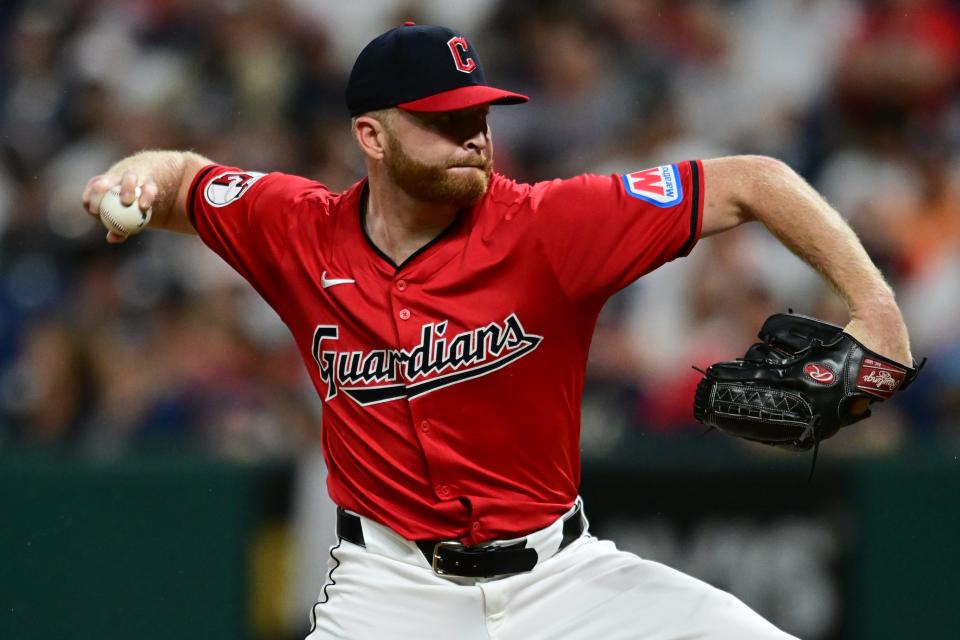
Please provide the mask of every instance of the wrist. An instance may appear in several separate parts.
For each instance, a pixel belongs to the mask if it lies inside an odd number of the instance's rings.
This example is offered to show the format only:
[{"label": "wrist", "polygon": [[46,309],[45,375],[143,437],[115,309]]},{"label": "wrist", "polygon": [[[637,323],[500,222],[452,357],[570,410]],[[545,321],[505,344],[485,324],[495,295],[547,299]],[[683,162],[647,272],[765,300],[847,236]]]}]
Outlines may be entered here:
[{"label": "wrist", "polygon": [[892,291],[888,289],[863,299],[847,303],[851,319],[872,324],[902,324],[903,320],[901,312]]},{"label": "wrist", "polygon": [[910,348],[908,331],[899,309],[893,304],[893,308],[883,307],[864,311],[860,316],[853,315],[850,322],[845,328],[846,332],[859,340],[863,345],[879,354],[892,359],[907,366],[911,366],[913,361]]}]

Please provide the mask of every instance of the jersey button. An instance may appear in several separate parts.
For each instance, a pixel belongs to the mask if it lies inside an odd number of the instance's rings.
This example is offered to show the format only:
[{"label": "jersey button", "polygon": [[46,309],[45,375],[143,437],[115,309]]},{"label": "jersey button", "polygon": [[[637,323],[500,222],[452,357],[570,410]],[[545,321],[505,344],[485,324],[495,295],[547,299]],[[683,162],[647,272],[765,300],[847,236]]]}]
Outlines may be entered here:
[{"label": "jersey button", "polygon": [[429,433],[430,430],[430,426],[428,421],[427,420],[423,420],[420,424],[420,428],[421,432],[425,433]]},{"label": "jersey button", "polygon": [[479,521],[475,521],[472,525],[473,530],[475,531],[480,529],[480,525]]},{"label": "jersey button", "polygon": [[409,309],[405,308],[399,311],[399,316],[401,320],[407,320],[411,317],[411,313]]},{"label": "jersey button", "polygon": [[407,283],[406,281],[401,279],[396,282],[396,286],[399,291],[405,291],[407,288]]},{"label": "jersey button", "polygon": [[438,485],[437,490],[438,494],[443,497],[446,497],[450,495],[450,490],[449,486],[445,485]]}]

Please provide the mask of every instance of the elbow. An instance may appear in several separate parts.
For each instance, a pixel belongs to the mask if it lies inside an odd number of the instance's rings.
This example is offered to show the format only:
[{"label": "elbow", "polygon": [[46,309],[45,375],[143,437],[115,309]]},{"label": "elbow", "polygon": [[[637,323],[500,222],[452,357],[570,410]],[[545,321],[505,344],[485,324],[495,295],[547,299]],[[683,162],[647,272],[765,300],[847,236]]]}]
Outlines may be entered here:
[{"label": "elbow", "polygon": [[784,195],[803,180],[785,163],[769,156],[753,155],[740,155],[720,158],[704,161],[706,202],[703,235],[709,235],[727,230],[748,222],[761,221],[770,210],[782,206]]},{"label": "elbow", "polygon": [[743,174],[747,179],[743,181],[740,193],[740,207],[746,220],[756,220],[760,218],[763,211],[773,203],[781,200],[784,193],[795,188],[804,181],[788,164],[774,157],[759,155],[741,156],[744,165]]},{"label": "elbow", "polygon": [[754,171],[758,172],[777,173],[785,174],[786,173],[795,173],[786,163],[779,159],[771,156],[759,155],[746,155],[741,157],[750,164]]},{"label": "elbow", "polygon": [[755,187],[757,191],[767,191],[781,187],[786,183],[792,182],[800,179],[798,174],[784,161],[770,156],[758,155],[747,155],[737,157],[743,164],[742,170],[747,179],[746,184]]},{"label": "elbow", "polygon": [[181,152],[180,158],[182,169],[181,179],[187,179],[192,180],[192,177],[204,167],[212,163],[212,161],[201,155],[191,151]]}]

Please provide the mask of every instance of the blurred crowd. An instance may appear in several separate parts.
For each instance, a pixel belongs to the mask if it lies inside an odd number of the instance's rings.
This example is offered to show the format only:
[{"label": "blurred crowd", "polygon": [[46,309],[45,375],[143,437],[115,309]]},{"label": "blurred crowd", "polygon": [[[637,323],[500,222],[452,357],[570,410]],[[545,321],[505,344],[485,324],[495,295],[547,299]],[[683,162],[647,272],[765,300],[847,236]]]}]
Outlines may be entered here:
[{"label": "blurred crowd", "polygon": [[[351,63],[367,40],[405,20],[447,24],[467,33],[482,56],[488,79],[532,96],[528,106],[493,109],[497,170],[526,181],[588,173],[620,173],[683,159],[758,152],[783,159],[819,189],[846,217],[895,288],[911,329],[915,353],[930,360],[911,392],[881,408],[868,427],[848,430],[839,450],[885,451],[918,443],[960,443],[960,296],[960,2],[945,0],[451,0],[343,2],[339,0],[8,0],[0,7],[0,447],[59,447],[111,455],[144,445],[187,446],[237,459],[283,458],[318,442],[320,406],[285,327],[242,281],[194,237],[147,232],[120,246],[106,245],[100,224],[81,210],[80,195],[87,179],[140,148],[193,149],[218,161],[252,170],[294,172],[342,190],[363,175],[342,95]],[[847,310],[819,277],[756,224],[700,242],[689,258],[667,265],[614,297],[604,310],[594,339],[584,405],[584,447],[601,453],[630,436],[673,437],[699,433],[690,411],[697,367],[742,354],[767,314],[789,309],[845,324]]]}]

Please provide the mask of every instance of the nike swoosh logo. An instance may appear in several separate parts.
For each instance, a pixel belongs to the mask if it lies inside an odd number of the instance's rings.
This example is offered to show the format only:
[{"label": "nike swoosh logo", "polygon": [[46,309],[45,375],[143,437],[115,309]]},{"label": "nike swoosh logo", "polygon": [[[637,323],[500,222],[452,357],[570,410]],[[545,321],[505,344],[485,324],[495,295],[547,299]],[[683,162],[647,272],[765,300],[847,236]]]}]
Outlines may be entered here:
[{"label": "nike swoosh logo", "polygon": [[344,278],[336,279],[328,279],[326,271],[323,271],[321,278],[321,284],[324,289],[328,288],[332,286],[344,284],[351,284],[355,283],[355,279],[348,279]]}]

